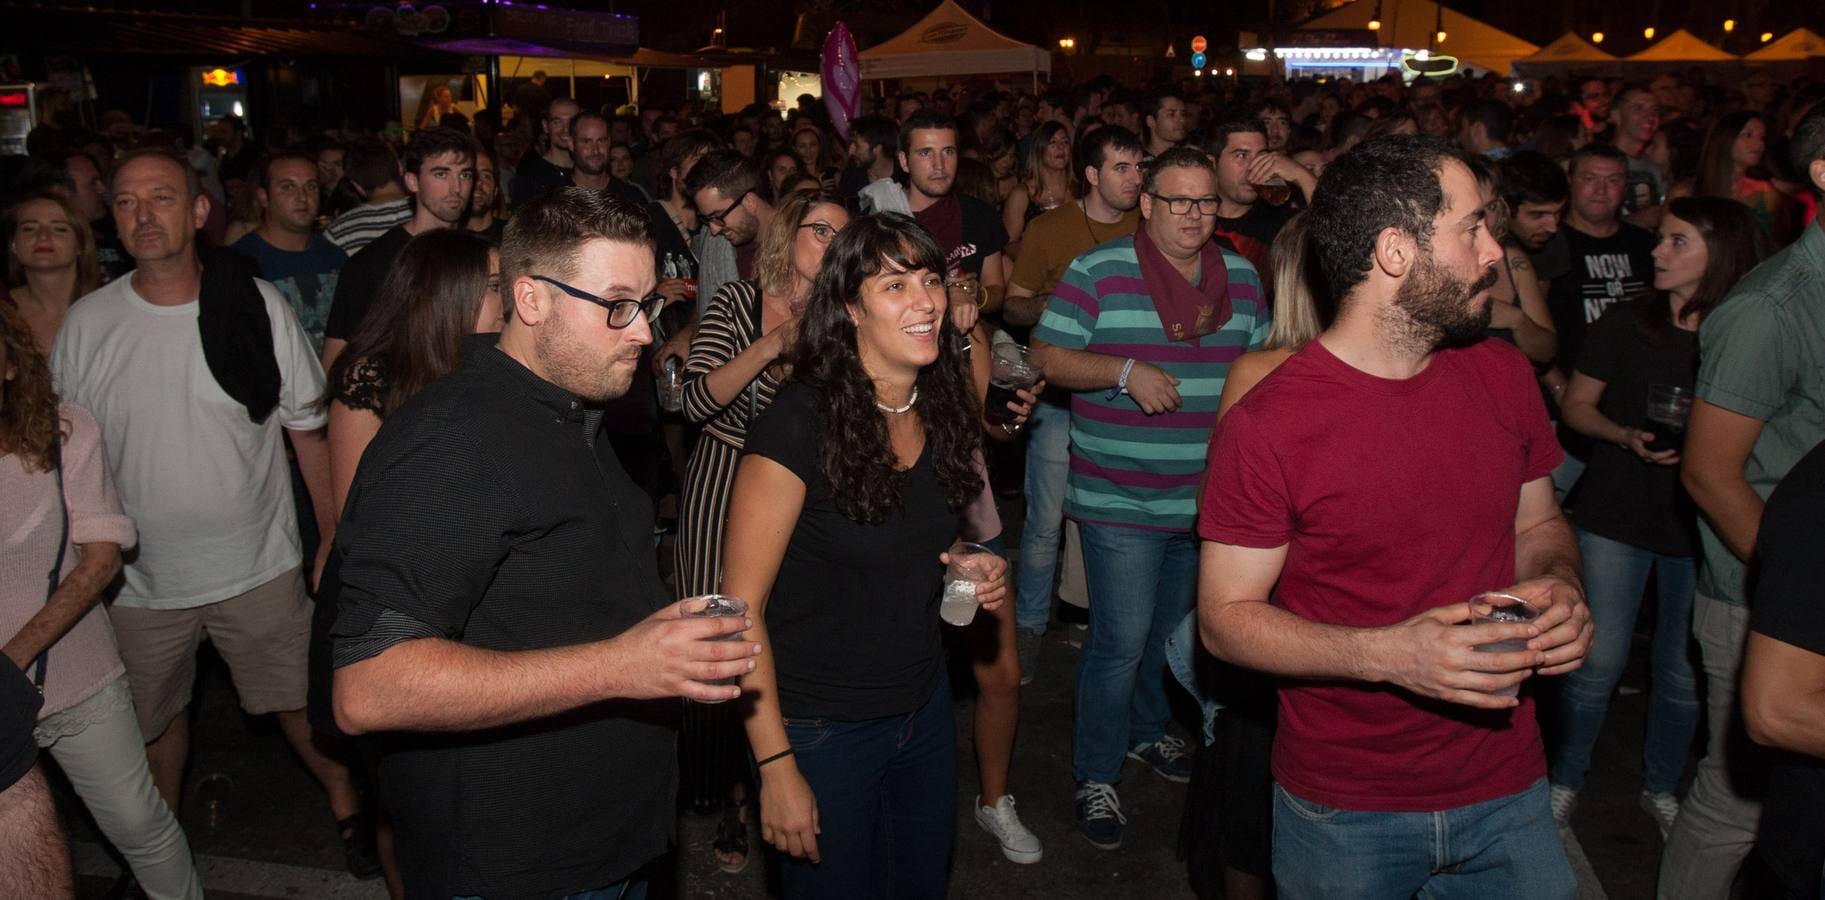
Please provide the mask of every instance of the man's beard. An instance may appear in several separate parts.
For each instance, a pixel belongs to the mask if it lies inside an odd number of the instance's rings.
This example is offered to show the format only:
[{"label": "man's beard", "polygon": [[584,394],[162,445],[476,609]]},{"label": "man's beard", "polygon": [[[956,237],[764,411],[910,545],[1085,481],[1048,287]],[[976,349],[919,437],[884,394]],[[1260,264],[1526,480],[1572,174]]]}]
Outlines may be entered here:
[{"label": "man's beard", "polygon": [[[553,383],[588,402],[600,403],[623,396],[631,387],[634,371],[617,365],[623,357],[619,355],[611,359],[597,359],[574,332],[571,324],[560,316],[553,316],[544,323],[535,336],[535,351]],[[624,353],[631,351],[637,355],[640,347],[628,343],[619,349]]]},{"label": "man's beard", "polygon": [[1479,310],[1471,310],[1471,299],[1492,287],[1499,278],[1493,265],[1474,281],[1465,281],[1454,278],[1427,255],[1413,274],[1397,291],[1393,307],[1403,315],[1404,323],[1397,333],[1423,346],[1426,352],[1471,344],[1483,338],[1491,320],[1491,310],[1486,299]]}]

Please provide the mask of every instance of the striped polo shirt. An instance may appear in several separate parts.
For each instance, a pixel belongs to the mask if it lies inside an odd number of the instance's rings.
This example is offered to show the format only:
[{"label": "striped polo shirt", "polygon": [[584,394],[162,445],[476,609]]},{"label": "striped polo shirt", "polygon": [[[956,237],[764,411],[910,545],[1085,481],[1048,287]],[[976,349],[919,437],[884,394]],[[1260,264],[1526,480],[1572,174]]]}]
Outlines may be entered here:
[{"label": "striped polo shirt", "polygon": [[1151,363],[1176,378],[1183,404],[1177,411],[1149,417],[1127,393],[1110,400],[1105,389],[1074,392],[1072,399],[1070,470],[1065,498],[1065,515],[1080,522],[1167,531],[1190,531],[1195,524],[1197,496],[1223,385],[1230,363],[1242,353],[1262,347],[1270,321],[1258,272],[1243,256],[1223,247],[1233,316],[1222,327],[1193,343],[1168,339],[1138,263],[1131,235],[1093,247],[1073,261],[1057,286],[1033,338],[1051,345]]}]

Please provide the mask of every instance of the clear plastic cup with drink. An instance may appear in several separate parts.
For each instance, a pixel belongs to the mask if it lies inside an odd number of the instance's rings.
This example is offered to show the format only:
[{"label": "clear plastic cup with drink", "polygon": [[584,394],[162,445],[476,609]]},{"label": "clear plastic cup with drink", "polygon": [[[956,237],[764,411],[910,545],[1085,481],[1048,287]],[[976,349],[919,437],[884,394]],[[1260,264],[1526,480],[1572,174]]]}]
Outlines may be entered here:
[{"label": "clear plastic cup with drink", "polygon": [[663,374],[657,381],[658,401],[661,407],[667,411],[674,412],[681,411],[683,404],[684,382],[680,362],[675,356],[666,360]]},{"label": "clear plastic cup with drink", "polygon": [[1010,423],[1016,418],[1016,413],[1007,404],[1022,402],[1017,392],[1025,390],[1030,391],[1039,380],[1041,372],[1030,360],[1028,348],[1011,341],[994,344],[991,361],[991,375],[984,403],[984,419],[993,424]]},{"label": "clear plastic cup with drink", "polygon": [[939,612],[940,619],[946,623],[957,626],[967,626],[972,622],[980,606],[977,594],[978,585],[989,580],[992,573],[992,563],[999,557],[992,550],[979,544],[958,541],[948,549],[949,560]]},{"label": "clear plastic cup with drink", "polygon": [[[746,616],[748,611],[747,601],[737,597],[713,593],[687,599],[686,617],[714,618]],[[736,641],[741,639],[743,632],[732,632],[708,639],[716,641]],[[740,676],[733,676],[708,683],[727,685],[739,684]],[[703,602],[701,608],[691,610],[688,605],[699,601]]]},{"label": "clear plastic cup with drink", "polygon": [[1291,188],[1281,176],[1274,175],[1259,183],[1250,185],[1257,191],[1259,198],[1273,206],[1285,205],[1291,197]]},{"label": "clear plastic cup with drink", "polygon": [[[1469,599],[1473,624],[1522,624],[1534,622],[1541,613],[1538,609],[1520,597],[1500,592],[1488,592]],[[1473,648],[1478,652],[1493,653],[1510,653],[1524,651],[1529,638],[1518,638],[1477,645]],[[1500,696],[1514,696],[1518,694],[1519,684],[1493,692]]]},{"label": "clear plastic cup with drink", "polygon": [[1644,427],[1653,437],[1645,445],[1650,452],[1658,453],[1682,448],[1686,425],[1694,398],[1693,390],[1674,385],[1656,384],[1649,387]]}]

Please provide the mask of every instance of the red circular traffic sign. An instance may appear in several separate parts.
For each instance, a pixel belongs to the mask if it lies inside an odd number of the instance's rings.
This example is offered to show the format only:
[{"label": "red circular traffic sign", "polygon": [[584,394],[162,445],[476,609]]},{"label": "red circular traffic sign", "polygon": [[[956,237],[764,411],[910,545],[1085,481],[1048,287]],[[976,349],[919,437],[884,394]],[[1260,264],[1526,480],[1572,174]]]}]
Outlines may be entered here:
[{"label": "red circular traffic sign", "polygon": [[1206,51],[1207,47],[1207,42],[1205,37],[1200,35],[1194,37],[1191,41],[1190,46],[1193,53],[1202,53]]}]

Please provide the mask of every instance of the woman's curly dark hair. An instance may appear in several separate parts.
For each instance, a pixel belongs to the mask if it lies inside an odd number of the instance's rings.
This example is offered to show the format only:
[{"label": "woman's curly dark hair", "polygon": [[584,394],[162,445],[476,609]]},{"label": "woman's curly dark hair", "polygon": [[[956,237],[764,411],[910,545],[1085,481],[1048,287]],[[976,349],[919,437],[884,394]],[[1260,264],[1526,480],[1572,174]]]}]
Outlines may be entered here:
[{"label": "woman's curly dark hair", "polygon": [[[827,250],[800,325],[793,376],[818,392],[822,408],[818,463],[839,510],[854,521],[876,525],[902,507],[908,475],[896,469],[885,416],[877,407],[873,383],[861,365],[851,308],[860,308],[863,282],[885,270],[945,272],[944,256],[929,233],[910,217],[895,213],[877,213],[856,218],[835,237]],[[979,403],[967,373],[968,361],[948,314],[938,316],[938,360],[919,371],[915,384],[919,395],[916,411],[925,430],[929,452],[948,507],[959,511],[979,495],[984,485],[976,459],[981,446]]]}]

